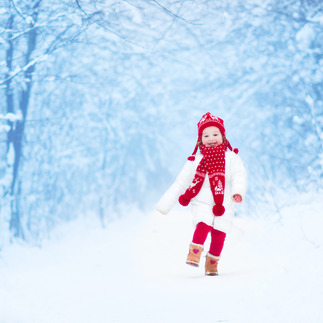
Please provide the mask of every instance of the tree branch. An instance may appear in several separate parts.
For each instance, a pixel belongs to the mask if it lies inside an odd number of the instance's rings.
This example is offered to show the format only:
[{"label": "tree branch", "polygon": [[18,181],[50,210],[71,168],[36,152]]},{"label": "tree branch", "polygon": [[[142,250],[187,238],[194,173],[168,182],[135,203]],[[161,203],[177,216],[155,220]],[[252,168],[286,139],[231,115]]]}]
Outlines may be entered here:
[{"label": "tree branch", "polygon": [[[120,38],[130,43],[132,43],[125,37],[111,29],[108,28],[104,25],[98,20],[93,17],[94,14],[88,14],[83,8],[80,4],[79,0],[75,0],[76,3],[78,7],[81,11],[88,19],[101,27],[105,30],[114,34]],[[98,13],[97,11],[96,13]]]},{"label": "tree branch", "polygon": [[194,25],[201,25],[196,23],[195,23],[191,21],[187,20],[175,13],[171,11],[167,8],[159,3],[158,1],[154,0],[150,1],[154,3],[159,7],[162,8],[165,12],[174,17],[177,19],[184,21],[186,23]]}]

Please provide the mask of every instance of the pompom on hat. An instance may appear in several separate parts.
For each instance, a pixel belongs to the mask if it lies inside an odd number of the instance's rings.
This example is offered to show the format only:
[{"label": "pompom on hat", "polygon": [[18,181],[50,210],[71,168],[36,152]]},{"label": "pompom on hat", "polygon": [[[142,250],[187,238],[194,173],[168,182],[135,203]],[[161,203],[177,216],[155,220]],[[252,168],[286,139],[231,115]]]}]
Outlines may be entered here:
[{"label": "pompom on hat", "polygon": [[225,143],[226,147],[237,154],[238,152],[238,148],[232,149],[230,142],[226,139],[226,134],[224,125],[224,121],[220,118],[213,115],[209,112],[205,113],[200,120],[197,125],[198,129],[198,139],[194,150],[191,156],[188,157],[188,160],[194,161],[197,150],[202,137],[203,130],[208,127],[214,126],[218,128],[225,139]]}]

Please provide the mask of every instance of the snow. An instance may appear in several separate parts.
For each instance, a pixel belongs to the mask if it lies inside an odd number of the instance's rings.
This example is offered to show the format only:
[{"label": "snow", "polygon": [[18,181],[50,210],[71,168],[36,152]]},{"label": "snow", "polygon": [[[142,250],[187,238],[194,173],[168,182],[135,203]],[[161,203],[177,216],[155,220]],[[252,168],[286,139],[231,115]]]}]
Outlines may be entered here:
[{"label": "snow", "polygon": [[16,114],[12,113],[7,113],[6,115],[0,114],[0,120],[3,119],[7,120],[11,122],[21,121],[22,119],[22,115],[20,111],[18,111],[20,112]]},{"label": "snow", "polygon": [[315,34],[311,26],[310,25],[306,25],[298,31],[296,35],[297,46],[302,50],[305,51],[309,49],[313,40],[314,40],[315,36]]},{"label": "snow", "polygon": [[36,24],[35,23],[34,19],[30,16],[29,16],[25,18],[26,23],[32,26],[32,25]]},{"label": "snow", "polygon": [[198,268],[187,266],[185,260],[193,230],[188,209],[177,206],[166,216],[153,211],[148,213],[132,210],[129,215],[111,223],[104,229],[96,222],[85,217],[55,230],[55,235],[40,248],[15,243],[1,251],[0,266],[0,323],[114,322],[118,323],[139,322],[177,322],[249,322],[323,322],[322,300],[323,278],[322,236],[321,231],[323,220],[322,215],[323,203],[319,194],[310,193],[294,198],[296,202],[267,218],[256,218],[251,215],[236,217],[233,231],[228,235],[219,266],[220,275],[216,277],[205,277],[203,264]]}]

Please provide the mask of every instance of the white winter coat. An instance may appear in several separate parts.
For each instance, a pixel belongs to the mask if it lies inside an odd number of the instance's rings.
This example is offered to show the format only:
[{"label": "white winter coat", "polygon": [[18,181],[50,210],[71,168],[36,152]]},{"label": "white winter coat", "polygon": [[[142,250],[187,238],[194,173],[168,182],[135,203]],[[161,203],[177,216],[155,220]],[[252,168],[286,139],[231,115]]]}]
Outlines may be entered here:
[{"label": "white winter coat", "polygon": [[[240,157],[232,151],[225,151],[225,183],[224,200],[223,204],[225,208],[225,213],[221,216],[214,216],[212,209],[214,205],[214,201],[210,186],[208,175],[206,175],[204,182],[200,191],[195,198],[190,201],[193,224],[196,226],[199,222],[203,222],[216,229],[226,233],[230,231],[231,227],[231,223],[234,216],[234,205],[233,196],[238,193],[244,200],[246,189],[246,171]],[[178,200],[179,196],[182,195],[191,184],[195,175],[196,169],[202,158],[202,154],[198,153],[196,156],[195,161],[187,161],[183,168],[172,185],[164,194],[156,205],[156,209],[163,214],[167,214]]]}]

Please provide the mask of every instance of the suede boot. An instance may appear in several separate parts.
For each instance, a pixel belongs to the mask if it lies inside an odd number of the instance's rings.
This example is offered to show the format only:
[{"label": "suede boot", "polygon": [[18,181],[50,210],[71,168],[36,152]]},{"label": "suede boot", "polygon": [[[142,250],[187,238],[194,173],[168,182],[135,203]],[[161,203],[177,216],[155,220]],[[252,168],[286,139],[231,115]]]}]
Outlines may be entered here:
[{"label": "suede boot", "polygon": [[211,276],[215,276],[218,275],[218,270],[217,268],[220,257],[213,256],[209,252],[206,257],[205,268],[205,275]]},{"label": "suede boot", "polygon": [[199,265],[200,260],[202,252],[203,252],[204,246],[202,245],[192,243],[190,244],[189,253],[187,257],[186,263],[193,266],[198,267]]}]

